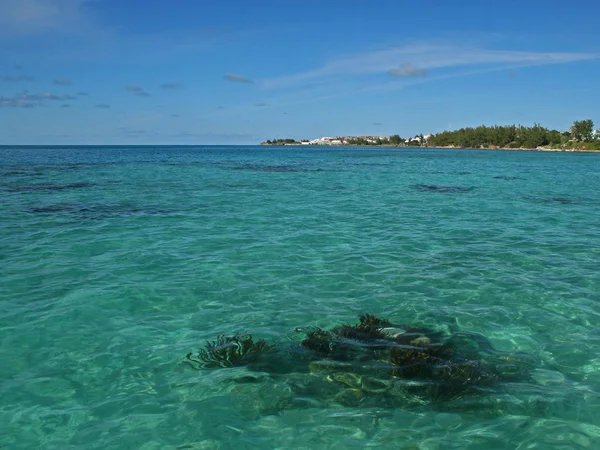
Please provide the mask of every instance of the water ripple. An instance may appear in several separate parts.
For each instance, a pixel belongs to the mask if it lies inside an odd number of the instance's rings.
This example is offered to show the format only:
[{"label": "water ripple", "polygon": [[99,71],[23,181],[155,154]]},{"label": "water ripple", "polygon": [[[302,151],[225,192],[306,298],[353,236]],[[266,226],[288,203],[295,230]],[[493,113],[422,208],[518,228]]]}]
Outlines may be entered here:
[{"label": "water ripple", "polygon": [[[600,360],[597,355],[600,320],[600,278],[598,268],[600,241],[600,159],[595,155],[471,152],[425,150],[184,148],[0,149],[3,173],[18,172],[5,178],[0,210],[1,326],[0,447],[15,448],[272,448],[377,446],[384,448],[596,448],[600,443]],[[514,383],[504,391],[437,404],[427,403],[393,407],[377,399],[351,406],[361,399],[312,372],[275,378],[238,368],[208,373],[180,367],[181,357],[216,336],[247,332],[279,344],[298,342],[297,327],[329,328],[354,321],[363,312],[372,312],[397,322],[484,335],[502,352],[526,352],[537,359],[531,382]]]}]

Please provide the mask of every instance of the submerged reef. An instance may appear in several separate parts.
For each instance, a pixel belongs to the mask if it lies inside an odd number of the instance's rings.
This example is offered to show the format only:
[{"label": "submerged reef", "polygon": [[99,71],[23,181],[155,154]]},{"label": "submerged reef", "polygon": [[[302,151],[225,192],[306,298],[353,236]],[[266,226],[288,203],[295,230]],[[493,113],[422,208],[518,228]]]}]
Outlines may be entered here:
[{"label": "submerged reef", "polygon": [[63,184],[47,183],[43,183],[23,185],[7,185],[3,188],[9,192],[27,193],[25,192],[59,192],[67,190],[82,189],[93,187],[96,185],[94,183],[86,182],[77,182],[73,183]]},{"label": "submerged reef", "polygon": [[[220,336],[216,341],[208,342],[196,355],[188,354],[185,362],[197,369],[244,366],[250,371],[266,373],[271,376],[308,373],[318,376],[310,382],[293,383],[298,394],[302,396],[325,392],[328,399],[347,405],[355,405],[375,396],[377,402],[397,406],[399,397],[405,402],[442,401],[476,393],[482,393],[506,382],[528,380],[532,362],[530,356],[496,351],[485,337],[476,333],[442,331],[406,325],[395,325],[388,320],[364,313],[357,324],[345,324],[326,330],[316,327],[298,328],[298,332],[304,333],[304,340],[295,344],[269,344],[261,339],[256,341],[248,334],[230,337]],[[319,379],[327,381],[325,390]]]},{"label": "submerged reef", "polygon": [[423,184],[416,184],[411,186],[412,188],[420,192],[427,192],[450,193],[466,193],[471,191],[475,188],[471,187],[451,186],[427,185]]}]

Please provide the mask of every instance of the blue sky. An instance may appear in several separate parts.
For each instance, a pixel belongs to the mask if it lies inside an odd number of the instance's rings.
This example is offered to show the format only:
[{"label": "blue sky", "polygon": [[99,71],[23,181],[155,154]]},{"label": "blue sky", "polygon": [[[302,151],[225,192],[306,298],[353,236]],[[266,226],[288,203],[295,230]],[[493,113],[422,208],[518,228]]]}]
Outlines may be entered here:
[{"label": "blue sky", "polygon": [[596,1],[514,1],[288,0],[0,0],[0,144],[220,144],[257,143],[264,139],[284,137],[305,138],[342,135],[412,135],[483,124],[540,124],[564,131],[575,120],[591,118],[600,126],[600,2]]}]

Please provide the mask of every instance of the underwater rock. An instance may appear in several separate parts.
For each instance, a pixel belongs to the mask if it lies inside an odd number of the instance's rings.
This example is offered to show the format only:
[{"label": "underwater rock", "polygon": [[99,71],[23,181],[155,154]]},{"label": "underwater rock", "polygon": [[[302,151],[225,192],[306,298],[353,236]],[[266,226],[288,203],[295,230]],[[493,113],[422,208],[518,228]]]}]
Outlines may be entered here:
[{"label": "underwater rock", "polygon": [[523,198],[527,199],[536,203],[547,204],[580,204],[583,202],[579,199],[566,197],[538,197],[530,195],[524,195]]},{"label": "underwater rock", "polygon": [[579,203],[579,201],[571,198],[563,197],[551,197],[549,198],[545,198],[541,200],[544,203],[551,203],[568,204],[572,204]]},{"label": "underwater rock", "polygon": [[420,192],[427,192],[450,193],[464,193],[472,191],[475,188],[471,187],[451,186],[428,185],[422,184],[417,184],[415,185],[411,185],[412,188]]},{"label": "underwater rock", "polygon": [[[265,372],[273,376],[277,374],[308,373],[324,378],[326,389],[318,388],[328,398],[343,404],[354,404],[373,397],[388,405],[414,403],[423,398],[436,401],[450,399],[471,392],[481,392],[498,383],[528,379],[528,373],[533,366],[532,359],[522,354],[513,354],[496,351],[485,337],[476,333],[461,332],[447,333],[430,329],[403,325],[394,325],[390,321],[367,314],[361,316],[358,324],[337,326],[328,331],[315,327],[296,329],[306,335],[299,345],[271,345],[261,339],[255,342],[251,335],[220,336],[216,341],[210,342],[193,357],[189,353],[185,362],[196,369],[241,366],[246,366],[248,370]],[[306,387],[299,390],[306,395]]]},{"label": "underwater rock", "polygon": [[85,182],[78,182],[74,183],[62,184],[46,183],[42,183],[27,185],[19,185],[7,186],[6,189],[10,192],[18,192],[22,193],[29,192],[38,192],[42,191],[53,192],[58,192],[68,190],[79,189],[83,189],[95,186],[95,183]]},{"label": "underwater rock", "polygon": [[508,180],[519,180],[523,179],[517,176],[509,176],[501,175],[500,176],[496,176],[492,177],[495,179]]}]

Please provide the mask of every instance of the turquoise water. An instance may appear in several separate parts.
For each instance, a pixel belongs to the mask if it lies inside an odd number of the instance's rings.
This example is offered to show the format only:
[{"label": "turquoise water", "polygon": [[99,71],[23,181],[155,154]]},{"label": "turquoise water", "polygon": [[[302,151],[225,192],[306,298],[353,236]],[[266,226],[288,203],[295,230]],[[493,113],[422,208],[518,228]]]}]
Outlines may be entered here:
[{"label": "turquoise water", "polygon": [[[0,449],[253,449],[264,448],[517,449],[592,449],[600,447],[600,154],[348,148],[170,147],[4,148],[0,148],[0,340]],[[382,396],[336,382],[320,370],[270,374],[243,367],[197,371],[181,363],[185,356],[219,335],[247,332],[289,349],[301,342],[297,327],[315,326],[326,328],[357,321],[358,314],[369,312],[399,323],[483,334],[498,351],[527,354],[534,361],[530,377],[463,398],[389,404]]]}]

